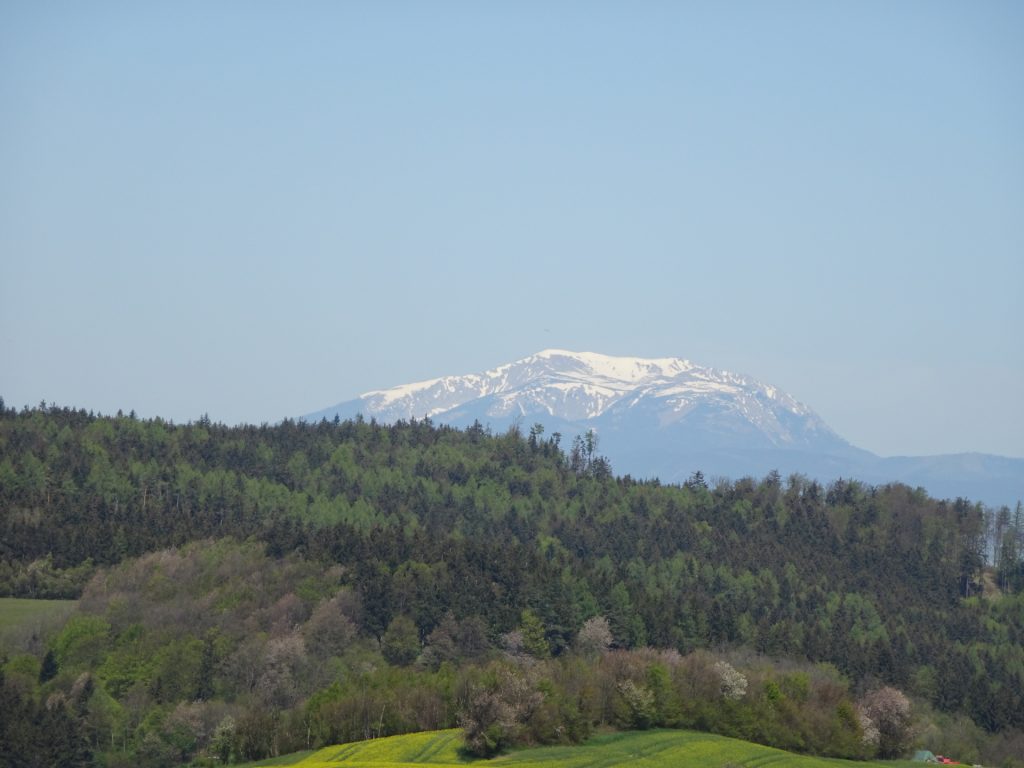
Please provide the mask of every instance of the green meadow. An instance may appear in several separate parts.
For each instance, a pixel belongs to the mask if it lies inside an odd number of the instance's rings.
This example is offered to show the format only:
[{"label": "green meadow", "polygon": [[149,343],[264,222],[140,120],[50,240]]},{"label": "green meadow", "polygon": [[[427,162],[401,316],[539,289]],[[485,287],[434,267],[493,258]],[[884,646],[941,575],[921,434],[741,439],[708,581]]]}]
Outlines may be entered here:
[{"label": "green meadow", "polygon": [[77,605],[77,601],[10,598],[0,598],[0,648],[33,632],[39,633],[43,628],[58,625],[66,619]]},{"label": "green meadow", "polygon": [[249,766],[292,765],[302,768],[402,768],[419,765],[442,766],[528,766],[532,768],[608,768],[621,765],[650,768],[760,768],[767,766],[774,768],[892,768],[915,765],[904,761],[882,761],[864,762],[804,756],[731,738],[691,731],[663,730],[602,734],[579,746],[545,747],[521,750],[488,760],[469,760],[460,754],[461,730],[410,734],[328,747],[313,753],[305,753],[249,764]]}]

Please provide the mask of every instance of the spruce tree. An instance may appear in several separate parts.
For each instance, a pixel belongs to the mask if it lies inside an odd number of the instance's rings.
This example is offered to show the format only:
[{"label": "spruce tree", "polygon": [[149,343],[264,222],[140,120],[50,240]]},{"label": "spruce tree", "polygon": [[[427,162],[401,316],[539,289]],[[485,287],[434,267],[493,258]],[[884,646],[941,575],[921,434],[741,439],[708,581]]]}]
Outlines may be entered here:
[{"label": "spruce tree", "polygon": [[57,674],[59,670],[59,665],[52,650],[48,650],[42,661],[39,674],[39,680],[40,684],[45,683],[54,678]]}]

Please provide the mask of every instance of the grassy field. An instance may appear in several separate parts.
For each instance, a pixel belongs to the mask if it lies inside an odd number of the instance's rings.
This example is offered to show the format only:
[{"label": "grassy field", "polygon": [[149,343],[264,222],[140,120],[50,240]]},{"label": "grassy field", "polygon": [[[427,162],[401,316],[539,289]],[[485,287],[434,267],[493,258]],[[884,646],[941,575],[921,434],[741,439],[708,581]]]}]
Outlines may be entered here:
[{"label": "grassy field", "polygon": [[298,768],[406,768],[410,766],[474,766],[501,768],[519,766],[534,768],[607,768],[624,765],[640,768],[763,768],[894,768],[916,764],[901,761],[863,762],[802,756],[747,742],[699,732],[666,730],[603,734],[578,747],[546,747],[522,750],[490,760],[470,761],[460,757],[461,733],[458,729],[400,736],[328,747],[311,754],[305,753],[273,762],[254,763],[249,765],[294,765]]},{"label": "grassy field", "polygon": [[313,754],[313,751],[304,751],[282,756],[275,758],[269,758],[265,760],[238,765],[236,764],[235,768],[260,768],[264,766],[290,766],[295,765]]},{"label": "grassy field", "polygon": [[59,627],[76,607],[78,601],[60,600],[40,600],[16,598],[0,598],[0,647],[16,650],[33,634],[38,634]]}]

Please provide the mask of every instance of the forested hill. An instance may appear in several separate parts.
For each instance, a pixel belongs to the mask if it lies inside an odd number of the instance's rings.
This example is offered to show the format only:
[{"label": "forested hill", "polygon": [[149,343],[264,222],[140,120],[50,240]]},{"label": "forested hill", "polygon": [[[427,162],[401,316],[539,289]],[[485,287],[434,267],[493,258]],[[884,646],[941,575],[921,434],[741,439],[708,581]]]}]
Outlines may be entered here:
[{"label": "forested hill", "polygon": [[[896,685],[948,711],[963,710],[988,730],[1024,725],[1024,610],[1016,593],[1023,585],[1021,509],[991,511],[965,500],[941,501],[901,485],[874,488],[840,479],[825,487],[797,476],[706,483],[699,475],[681,487],[619,478],[585,440],[563,450],[557,435],[514,430],[494,436],[478,425],[463,431],[413,421],[384,426],[358,421],[228,427],[204,419],[185,426],[127,416],[99,417],[76,409],[0,410],[0,594],[43,597],[76,596],[95,568],[200,539],[229,537],[263,542],[268,557],[298,556],[326,567],[359,598],[358,632],[379,640],[400,620],[415,626],[414,643],[423,644],[448,616],[480,626],[488,644],[520,625],[525,611],[539,620],[551,653],[561,654],[589,617],[607,616],[616,646],[674,648],[684,653],[700,647],[745,646],[767,655],[832,662],[855,682],[871,678]],[[998,570],[986,576],[992,597],[982,598],[987,553],[998,555]]]}]

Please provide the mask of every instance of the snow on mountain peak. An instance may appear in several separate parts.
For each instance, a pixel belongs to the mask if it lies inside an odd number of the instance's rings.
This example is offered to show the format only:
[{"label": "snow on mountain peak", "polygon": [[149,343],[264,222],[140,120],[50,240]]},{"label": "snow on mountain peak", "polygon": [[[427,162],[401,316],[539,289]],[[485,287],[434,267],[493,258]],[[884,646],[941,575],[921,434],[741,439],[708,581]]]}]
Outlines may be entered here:
[{"label": "snow on mountain peak", "polygon": [[832,433],[811,410],[785,393],[744,376],[697,365],[681,357],[645,358],[572,351],[552,348],[481,373],[437,378],[364,393],[357,400],[338,405],[331,414],[360,412],[384,421],[427,417],[455,421],[472,417],[496,424],[519,415],[546,417],[600,429],[599,419],[634,418],[628,414],[655,413],[657,423],[664,426],[694,417],[732,423],[731,429],[752,429],[777,445],[799,444],[809,434]]},{"label": "snow on mountain peak", "polygon": [[562,360],[572,361],[592,375],[614,381],[633,384],[659,377],[670,377],[694,367],[688,360],[677,358],[645,358],[612,356],[590,352],[574,352],[557,349],[546,349],[520,362],[538,359],[555,361]]}]

